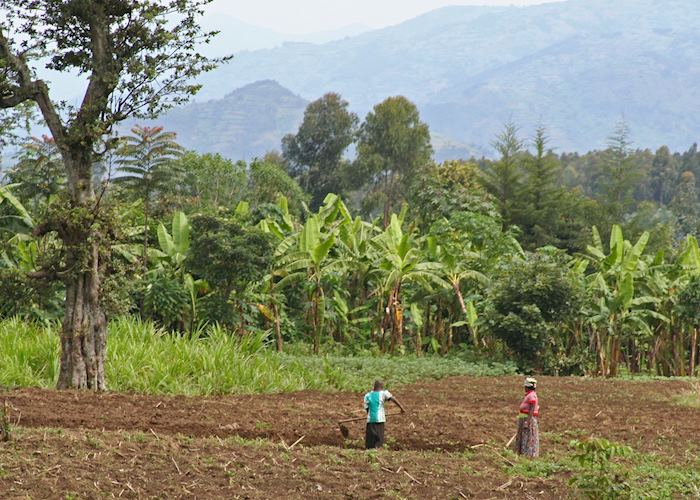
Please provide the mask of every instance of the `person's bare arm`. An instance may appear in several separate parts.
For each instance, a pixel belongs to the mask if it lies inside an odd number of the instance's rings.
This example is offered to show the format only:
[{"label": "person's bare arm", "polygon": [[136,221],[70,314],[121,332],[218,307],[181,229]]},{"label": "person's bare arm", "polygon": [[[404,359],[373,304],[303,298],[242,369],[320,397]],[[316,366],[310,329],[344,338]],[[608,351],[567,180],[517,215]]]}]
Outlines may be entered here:
[{"label": "person's bare arm", "polygon": [[405,409],[399,401],[394,397],[392,397],[391,400],[400,408],[401,412],[401,413],[405,413]]}]

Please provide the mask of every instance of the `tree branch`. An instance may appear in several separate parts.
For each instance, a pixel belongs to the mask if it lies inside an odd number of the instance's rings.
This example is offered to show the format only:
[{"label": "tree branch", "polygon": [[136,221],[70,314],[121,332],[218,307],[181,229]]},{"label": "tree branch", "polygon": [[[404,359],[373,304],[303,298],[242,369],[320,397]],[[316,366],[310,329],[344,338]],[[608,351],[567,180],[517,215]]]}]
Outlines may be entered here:
[{"label": "tree branch", "polygon": [[24,102],[32,99],[32,95],[20,87],[13,87],[10,92],[4,96],[0,97],[0,108],[3,109],[13,108]]},{"label": "tree branch", "polygon": [[[38,105],[51,132],[59,147],[65,138],[66,132],[59,115],[55,107],[50,99],[47,85],[41,80],[33,81],[31,71],[25,60],[12,52],[10,43],[2,29],[0,29],[0,57],[4,58],[12,69],[16,72],[18,79],[16,88],[17,92],[13,98],[4,98],[1,102],[9,105],[14,102],[18,104],[27,100],[34,100]],[[21,101],[17,102],[21,96],[26,97]]]},{"label": "tree branch", "polygon": [[32,235],[36,237],[40,237],[52,232],[57,232],[60,230],[53,221],[49,221],[36,225],[32,231]]},{"label": "tree branch", "polygon": [[98,123],[106,105],[106,101],[115,89],[119,80],[119,72],[112,67],[115,63],[110,56],[115,50],[109,36],[108,22],[104,12],[104,8],[96,2],[89,19],[90,36],[91,64],[92,68],[88,85],[77,116],[77,125],[82,128],[88,124]]}]

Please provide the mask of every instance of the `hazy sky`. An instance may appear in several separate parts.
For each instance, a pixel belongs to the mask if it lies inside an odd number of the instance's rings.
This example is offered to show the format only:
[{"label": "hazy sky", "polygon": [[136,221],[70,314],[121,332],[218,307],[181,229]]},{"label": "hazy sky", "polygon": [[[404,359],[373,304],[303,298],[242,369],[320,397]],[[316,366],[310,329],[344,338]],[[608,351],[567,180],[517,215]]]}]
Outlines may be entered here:
[{"label": "hazy sky", "polygon": [[437,8],[452,5],[525,5],[547,3],[554,0],[242,0],[215,0],[209,9],[214,13],[224,13],[249,23],[268,28],[284,33],[294,34],[333,30],[353,24],[360,24],[373,28],[385,26],[397,23]]}]

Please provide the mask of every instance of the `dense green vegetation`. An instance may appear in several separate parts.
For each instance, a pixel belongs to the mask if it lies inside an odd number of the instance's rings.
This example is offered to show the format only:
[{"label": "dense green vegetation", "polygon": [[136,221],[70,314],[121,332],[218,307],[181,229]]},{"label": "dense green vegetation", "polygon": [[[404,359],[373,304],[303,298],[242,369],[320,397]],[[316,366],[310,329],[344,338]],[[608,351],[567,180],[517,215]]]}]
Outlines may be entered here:
[{"label": "dense green vegetation", "polygon": [[[184,336],[172,335],[165,330],[135,319],[120,319],[110,324],[110,348],[108,352],[107,383],[111,390],[156,394],[206,395],[211,394],[297,391],[306,389],[363,391],[378,377],[384,377],[394,385],[458,375],[493,376],[513,373],[515,368],[512,364],[480,362],[456,355],[448,358],[407,356],[402,358],[378,356],[367,353],[361,358],[345,355],[341,351],[323,356],[314,356],[304,348],[296,348],[294,352],[279,354],[267,348],[268,336],[263,333],[255,333],[240,337],[231,335],[221,327],[214,326],[203,328]],[[42,326],[30,324],[18,318],[0,321],[0,387],[53,387],[57,382],[60,325],[54,323]]]},{"label": "dense green vegetation", "polygon": [[[281,148],[249,163],[183,150],[174,134],[160,127],[136,126],[124,137],[108,135],[127,115],[111,108],[106,98],[93,101],[104,109],[70,115],[66,124],[54,110],[39,106],[54,136],[21,140],[15,165],[6,172],[0,191],[1,317],[50,325],[62,317],[62,370],[58,386],[100,387],[102,378],[106,327],[109,318],[138,318],[171,332],[173,345],[229,335],[234,345],[269,334],[278,350],[304,343],[316,356],[340,346],[347,353],[374,352],[407,355],[466,353],[483,358],[514,361],[525,372],[616,376],[622,371],[684,376],[696,374],[700,292],[699,199],[700,154],[695,146],[686,152],[634,150],[627,124],[620,123],[610,136],[608,149],[583,154],[556,154],[543,125],[528,139],[510,122],[492,143],[498,157],[434,163],[430,132],[413,103],[403,96],[390,97],[374,106],[361,123],[341,96],[332,92],[309,104],[298,132],[284,137]],[[163,34],[163,44],[177,44],[182,33],[198,34],[199,1],[173,3],[186,17],[174,33],[166,22],[167,8],[153,3],[154,17],[135,35],[102,9],[89,14],[136,41],[151,33]],[[48,92],[32,93],[23,74],[29,54],[7,57],[9,96],[0,101],[5,109],[49,99]],[[44,33],[80,47],[88,41],[62,37],[85,19],[49,10],[20,10],[18,20],[60,22],[60,31]],[[92,66],[111,82],[124,78],[128,89],[140,55],[163,49],[148,44],[124,55],[125,67]],[[156,93],[156,79],[138,86],[138,98],[152,101],[147,112],[134,109],[132,116],[151,117],[172,104]],[[174,103],[184,100],[198,89],[177,75],[178,62],[169,60]],[[185,43],[185,55],[195,63],[191,77],[214,66]],[[82,63],[67,49],[55,57],[68,69],[95,59],[94,47]],[[0,47],[7,55],[16,49],[10,40],[0,36]]]},{"label": "dense green vegetation", "polygon": [[[414,132],[421,121],[407,99],[387,99],[361,128],[357,162],[341,158],[356,121],[335,94],[311,105],[299,137],[287,137],[284,156],[272,153],[250,164],[180,150],[173,135],[156,128],[136,128],[112,159],[123,174],[94,180],[106,187],[103,201],[115,223],[103,288],[110,317],[140,317],[176,334],[173,345],[209,335],[208,325],[237,339],[269,334],[279,352],[288,344],[308,343],[316,354],[341,346],[347,353],[447,354],[457,349],[496,359],[513,359],[523,371],[563,374],[589,373],[614,376],[621,371],[681,375],[696,374],[700,259],[692,210],[673,210],[679,196],[698,197],[694,184],[688,186],[696,156],[630,150],[624,125],[615,132],[609,150],[580,156],[556,155],[548,148],[546,131],[540,128],[529,151],[516,126],[509,123],[494,144],[501,158],[431,164],[428,134]],[[1,315],[48,323],[61,317],[63,290],[60,281],[40,279],[43,270],[60,268],[63,257],[62,245],[54,236],[33,237],[32,229],[60,198],[61,175],[42,183],[45,172],[56,173],[58,159],[51,139],[28,141],[3,187],[3,259],[0,269],[5,288],[0,305]],[[319,184],[309,179],[335,179],[335,189],[344,192],[348,203]],[[576,172],[579,186],[572,192],[566,182]],[[391,166],[406,165],[405,151],[417,162],[403,170]],[[307,195],[292,176],[316,189]],[[112,357],[125,347],[118,344],[111,347]],[[247,387],[218,381],[224,387]],[[139,389],[134,380],[123,387]],[[286,387],[279,379],[269,384]],[[406,140],[406,147],[391,147]]]},{"label": "dense green vegetation", "polygon": [[[668,498],[697,496],[699,476],[697,460],[690,457],[684,465],[678,465],[658,454],[638,452],[629,447],[600,438],[583,439],[570,440],[569,446],[575,453],[550,452],[537,460],[519,461],[507,472],[518,478],[538,478],[554,476],[565,472],[570,474],[569,484],[580,498],[599,499],[640,498]],[[560,440],[562,436],[552,436],[553,439]]]}]

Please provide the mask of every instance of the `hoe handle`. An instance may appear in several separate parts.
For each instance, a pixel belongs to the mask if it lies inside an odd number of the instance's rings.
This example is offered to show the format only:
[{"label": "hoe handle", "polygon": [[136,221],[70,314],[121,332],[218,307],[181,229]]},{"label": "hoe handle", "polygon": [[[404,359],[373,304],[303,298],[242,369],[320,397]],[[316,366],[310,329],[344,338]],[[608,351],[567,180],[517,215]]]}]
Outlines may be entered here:
[{"label": "hoe handle", "polygon": [[[368,418],[365,416],[361,417],[356,417],[342,420],[338,421],[338,424],[353,422],[358,421],[365,420]],[[403,413],[388,413],[390,414],[386,414],[386,416],[393,416],[400,415]]]}]

